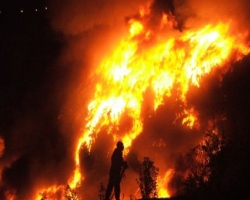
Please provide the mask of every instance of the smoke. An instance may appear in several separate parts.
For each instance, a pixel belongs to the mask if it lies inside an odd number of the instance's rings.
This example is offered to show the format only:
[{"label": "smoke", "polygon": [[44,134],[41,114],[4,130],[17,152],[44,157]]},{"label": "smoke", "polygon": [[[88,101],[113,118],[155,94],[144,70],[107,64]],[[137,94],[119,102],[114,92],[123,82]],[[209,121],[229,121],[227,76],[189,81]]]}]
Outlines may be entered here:
[{"label": "smoke", "polygon": [[235,1],[228,1],[224,0],[220,1],[212,0],[203,1],[191,0],[182,0],[180,1],[174,1],[176,10],[176,16],[181,23],[184,23],[183,26],[189,28],[195,27],[205,23],[212,23],[220,21],[223,21],[235,23],[238,27],[238,29],[241,28],[244,30],[248,29],[250,16],[248,11],[250,7],[249,1],[245,0]]},{"label": "smoke", "polygon": [[62,32],[67,35],[77,35],[94,28],[97,26],[108,26],[116,28],[124,24],[125,17],[129,16],[138,12],[139,6],[145,4],[146,1],[140,0],[119,1],[109,0],[100,0],[88,1],[74,0],[72,1],[68,0],[64,1],[54,0],[51,4],[53,10],[52,13],[52,24],[55,29]]}]

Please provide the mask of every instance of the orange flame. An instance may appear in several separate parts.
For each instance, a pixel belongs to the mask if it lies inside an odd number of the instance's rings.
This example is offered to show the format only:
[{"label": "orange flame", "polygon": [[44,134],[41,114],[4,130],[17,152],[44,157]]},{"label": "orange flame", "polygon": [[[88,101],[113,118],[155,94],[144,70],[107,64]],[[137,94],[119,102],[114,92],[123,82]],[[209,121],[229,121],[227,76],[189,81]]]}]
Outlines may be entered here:
[{"label": "orange flame", "polygon": [[158,193],[158,197],[163,197],[167,198],[165,197],[170,197],[170,194],[167,187],[169,180],[170,182],[171,177],[174,173],[174,169],[169,169],[165,174],[163,178],[159,177],[158,178],[158,182],[157,180],[159,190]]},{"label": "orange flame", "polygon": [[[191,84],[199,87],[199,83],[202,77],[207,74],[214,68],[225,64],[234,51],[238,53],[235,58],[237,61],[249,52],[249,48],[242,43],[241,38],[228,35],[229,25],[220,23],[215,26],[208,25],[198,31],[188,31],[182,36],[159,41],[151,46],[140,49],[138,42],[129,38],[122,41],[113,54],[103,60],[97,72],[100,76],[99,82],[96,86],[94,98],[89,104],[88,111],[87,124],[78,148],[84,143],[90,148],[93,140],[93,132],[98,133],[103,126],[110,125],[119,124],[120,117],[124,112],[128,112],[130,117],[134,120],[134,124],[131,130],[123,137],[128,141],[128,138],[134,139],[142,130],[141,111],[141,106],[146,89],[151,88],[154,93],[154,109],[156,110],[158,106],[164,103],[163,96],[171,96],[174,85],[179,92],[179,98],[185,102],[185,96]],[[195,117],[193,116],[192,123],[194,123]],[[128,146],[132,143],[128,142]]]},{"label": "orange flame", "polygon": [[[250,49],[245,43],[245,39],[244,35],[238,34],[232,34],[230,30],[230,23],[209,24],[197,30],[189,30],[183,33],[177,32],[170,37],[164,32],[164,28],[168,23],[167,16],[163,15],[161,26],[161,34],[156,37],[152,30],[147,30],[142,22],[134,19],[129,21],[130,27],[128,36],[122,40],[113,53],[102,60],[96,72],[98,78],[92,100],[88,105],[88,113],[84,130],[78,141],[75,153],[76,168],[73,175],[69,180],[71,188],[77,187],[77,184],[83,180],[80,170],[79,152],[82,146],[86,146],[90,152],[91,148],[101,129],[109,126],[108,133],[113,135],[114,141],[121,138],[128,150],[133,141],[143,131],[143,120],[141,114],[144,97],[146,90],[150,89],[153,93],[152,98],[153,100],[152,109],[155,110],[162,104],[164,104],[164,98],[169,97],[175,92],[177,96],[184,104],[183,124],[193,128],[197,122],[197,113],[192,109],[185,108],[186,96],[190,86],[194,86],[199,87],[201,79],[215,68],[222,67],[231,59],[238,60],[249,53]],[[120,131],[113,131],[112,127],[118,126],[124,112],[132,119],[132,125],[130,130]],[[164,178],[159,180],[160,192],[160,196],[170,196],[165,186],[173,172],[170,168],[166,173]],[[147,10],[141,10],[141,18],[149,13]],[[169,21],[173,24],[173,18]]]},{"label": "orange flame", "polygon": [[190,110],[185,109],[184,112],[185,118],[183,118],[182,123],[183,124],[191,128],[193,128],[195,126],[197,129],[199,126],[197,120],[198,120],[197,115],[197,114],[194,109],[195,108],[191,108]]},{"label": "orange flame", "polygon": [[[191,84],[198,87],[203,76],[209,73],[216,67],[223,66],[234,52],[238,52],[235,55],[235,60],[239,60],[245,55],[249,53],[249,48],[243,42],[243,38],[229,34],[229,24],[223,23],[219,23],[216,25],[208,25],[197,31],[187,31],[185,34],[172,38],[161,39],[149,46],[140,47],[141,43],[133,38],[145,30],[140,22],[132,21],[129,37],[122,40],[111,56],[104,58],[97,71],[100,78],[96,86],[96,90],[93,99],[89,104],[88,109],[87,123],[82,136],[79,140],[78,146],[76,152],[76,164],[79,165],[79,150],[82,145],[86,145],[91,151],[91,146],[102,127],[109,126],[114,126],[119,124],[122,114],[126,112],[133,121],[132,128],[123,135],[122,139],[127,147],[131,146],[132,141],[142,132],[143,123],[141,117],[141,107],[145,92],[149,87],[154,93],[154,104],[151,106],[156,110],[158,106],[164,103],[164,96],[171,96],[174,88],[179,92],[179,99],[185,103],[185,97]],[[195,110],[184,110],[185,117],[183,123],[192,128],[197,120]],[[80,181],[80,175],[75,176],[76,178],[75,182]],[[115,139],[118,133],[111,132]],[[148,40],[148,34],[145,34],[145,40]]]},{"label": "orange flame", "polygon": [[[123,135],[122,139],[127,147],[131,146],[132,141],[142,132],[143,123],[141,117],[141,107],[145,92],[149,87],[154,93],[154,104],[151,106],[156,110],[158,106],[164,103],[164,96],[171,96],[174,88],[178,91],[180,100],[185,101],[185,97],[191,84],[198,87],[202,77],[210,72],[216,67],[223,66],[234,52],[238,52],[235,55],[235,60],[239,60],[245,55],[249,53],[249,48],[244,43],[243,38],[229,34],[229,24],[223,23],[219,23],[216,25],[208,25],[197,31],[187,31],[185,34],[172,38],[161,39],[149,46],[140,47],[141,43],[133,38],[145,30],[140,22],[132,21],[129,37],[122,40],[111,56],[104,59],[97,71],[100,78],[96,86],[96,90],[93,99],[89,104],[88,109],[87,123],[82,136],[79,140],[78,146],[76,152],[76,164],[79,165],[79,151],[82,145],[86,145],[91,151],[91,146],[102,127],[118,125],[122,114],[126,112],[133,120],[133,124],[131,129]],[[193,128],[197,118],[193,109],[184,111],[186,118],[183,119],[183,124]],[[74,175],[76,179],[74,182],[80,181],[80,175]],[[115,138],[117,138],[117,133],[112,132]],[[145,39],[148,40],[148,35],[145,34]]]},{"label": "orange flame", "polygon": [[64,193],[65,187],[61,185],[59,186],[54,185],[50,187],[45,189],[41,189],[39,190],[43,192],[39,192],[39,195],[36,196],[35,200],[41,200],[46,199],[55,200],[59,200],[64,198]]}]

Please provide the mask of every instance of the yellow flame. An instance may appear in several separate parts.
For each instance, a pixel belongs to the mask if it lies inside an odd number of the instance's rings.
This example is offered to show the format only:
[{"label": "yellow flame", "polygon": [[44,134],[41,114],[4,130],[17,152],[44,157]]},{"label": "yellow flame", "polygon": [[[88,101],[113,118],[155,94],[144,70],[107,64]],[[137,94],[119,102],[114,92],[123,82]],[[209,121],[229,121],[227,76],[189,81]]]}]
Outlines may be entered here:
[{"label": "yellow flame", "polygon": [[[185,102],[186,93],[191,85],[199,87],[200,79],[214,68],[223,65],[228,59],[234,51],[238,52],[236,60],[240,59],[244,55],[249,53],[249,48],[243,44],[243,41],[228,32],[229,28],[229,24],[218,23],[216,26],[208,25],[197,31],[188,31],[179,37],[162,39],[149,46],[145,46],[143,49],[139,48],[140,43],[132,38],[144,29],[141,23],[133,21],[131,24],[130,35],[121,42],[112,54],[104,58],[97,71],[100,78],[96,86],[96,90],[93,99],[89,104],[88,109],[88,113],[86,126],[82,136],[79,140],[76,152],[76,165],[79,166],[79,151],[82,145],[86,145],[90,152],[93,141],[102,127],[109,126],[119,125],[122,114],[126,112],[133,121],[132,127],[122,138],[126,146],[129,147],[134,139],[142,132],[143,123],[141,117],[141,108],[145,92],[149,87],[154,93],[154,104],[151,106],[156,110],[158,106],[164,103],[164,97],[171,96],[174,87],[179,91],[179,99]],[[184,111],[185,118],[183,120],[183,124],[193,128],[197,118],[193,109]],[[74,175],[75,180],[73,185],[81,179],[80,172]],[[112,133],[115,139],[117,133]],[[148,35],[144,34],[147,40]]]},{"label": "yellow flame", "polygon": [[64,196],[65,186],[59,185],[60,186],[54,185],[51,186],[51,187],[38,190],[40,191],[38,195],[33,199],[38,200],[45,199],[54,200],[63,200],[64,198]]},{"label": "yellow flame", "polygon": [[[168,16],[163,15],[161,26],[162,33],[156,37],[153,30],[145,30],[144,24],[140,21],[134,19],[129,21],[130,27],[127,37],[122,40],[113,53],[104,58],[97,69],[96,74],[98,78],[92,100],[88,103],[88,114],[86,118],[86,124],[76,146],[75,157],[76,167],[73,175],[69,181],[71,187],[77,187],[78,183],[83,180],[80,170],[80,166],[79,153],[83,145],[91,152],[91,147],[102,128],[107,127],[118,126],[124,113],[131,119],[132,124],[129,130],[124,130],[121,137],[118,131],[112,133],[112,128],[108,129],[108,134],[112,134],[114,139],[122,138],[125,146],[128,150],[134,139],[143,131],[142,104],[144,100],[144,96],[147,90],[152,91],[152,103],[151,107],[155,110],[164,102],[164,98],[172,96],[173,92],[178,95],[176,97],[184,103],[184,117],[182,122],[192,129],[197,121],[197,114],[191,109],[185,109],[186,95],[191,85],[199,87],[202,77],[211,72],[214,68],[221,67],[230,59],[238,60],[250,52],[250,48],[244,44],[244,36],[230,33],[230,24],[221,22],[214,25],[207,25],[197,30],[191,30],[175,34],[171,37],[164,35],[164,27],[168,22]],[[169,192],[165,186],[174,170],[170,169],[166,173],[163,179],[159,180],[160,191],[159,192],[160,196],[169,197]],[[141,9],[140,14],[141,18],[149,13],[149,9]],[[174,19],[169,18],[172,24]]]},{"label": "yellow flame", "polygon": [[[113,54],[103,60],[97,72],[101,78],[97,85],[93,101],[90,102],[86,128],[83,134],[85,139],[85,143],[90,147],[93,133],[99,131],[102,126],[113,124],[119,124],[120,117],[124,112],[128,112],[132,119],[134,119],[134,125],[131,130],[132,134],[128,133],[124,138],[135,138],[142,129],[141,112],[141,106],[144,96],[143,96],[147,88],[151,88],[154,93],[154,109],[164,102],[163,100],[165,96],[171,96],[174,83],[177,87],[180,94],[179,98],[185,102],[185,97],[190,85],[198,86],[202,76],[209,73],[213,68],[223,65],[234,50],[240,51],[241,55],[243,55],[250,50],[246,47],[242,48],[233,36],[227,35],[228,25],[220,23],[215,26],[209,25],[198,31],[190,31],[178,38],[170,38],[138,51],[138,42],[128,39],[124,39],[120,44]],[[190,127],[194,123],[195,117],[191,118],[189,114]]]},{"label": "yellow flame", "polygon": [[[208,25],[197,31],[188,31],[179,37],[156,40],[152,45],[140,48],[140,43],[133,38],[143,32],[143,26],[140,22],[131,21],[130,35],[122,41],[111,55],[103,59],[96,73],[100,76],[97,84],[93,99],[89,104],[85,130],[79,140],[76,152],[76,168],[71,183],[72,187],[76,187],[78,182],[82,180],[79,168],[79,152],[82,145],[86,145],[90,152],[92,144],[102,127],[119,125],[122,114],[126,112],[133,122],[131,129],[126,132],[122,139],[126,147],[130,147],[133,141],[143,130],[143,122],[141,116],[141,110],[142,104],[146,90],[150,88],[154,93],[152,106],[155,111],[164,101],[164,97],[171,96],[174,88],[179,92],[178,98],[184,102],[190,85],[199,86],[200,81],[203,76],[211,72],[214,67],[223,66],[235,50],[238,53],[234,60],[238,60],[249,52],[249,48],[238,38],[228,32],[229,28],[229,24],[218,23],[216,26]],[[184,114],[183,123],[192,129],[197,121],[197,116],[193,109],[188,110],[184,108]],[[169,178],[171,171],[168,171],[162,181],[159,192],[160,196],[169,197],[169,193],[166,188],[161,185],[167,185],[165,179]],[[145,40],[149,39],[149,30],[145,34]],[[114,138],[118,138],[116,133],[112,132]]]},{"label": "yellow flame", "polygon": [[131,20],[130,21],[130,32],[129,30],[131,37],[133,37],[139,34],[143,31],[144,27],[143,26],[139,21]]},{"label": "yellow flame", "polygon": [[194,124],[199,122],[197,122],[197,114],[194,109],[195,108],[192,108],[188,110],[186,109],[184,110],[184,114],[185,116],[182,121],[182,124],[184,124],[189,127],[192,128],[196,125]]},{"label": "yellow flame", "polygon": [[74,177],[73,175],[72,179],[69,180],[69,185],[71,188],[75,188],[80,186],[81,181],[83,181],[83,179],[81,175],[79,167],[77,167],[74,172]]},{"label": "yellow flame", "polygon": [[160,177],[159,176],[157,181],[159,190],[158,191],[158,197],[163,198],[164,196],[164,198],[168,197],[166,198],[170,197],[170,194],[168,190],[168,183],[171,178],[171,177],[174,173],[174,169],[168,169],[163,178]]}]

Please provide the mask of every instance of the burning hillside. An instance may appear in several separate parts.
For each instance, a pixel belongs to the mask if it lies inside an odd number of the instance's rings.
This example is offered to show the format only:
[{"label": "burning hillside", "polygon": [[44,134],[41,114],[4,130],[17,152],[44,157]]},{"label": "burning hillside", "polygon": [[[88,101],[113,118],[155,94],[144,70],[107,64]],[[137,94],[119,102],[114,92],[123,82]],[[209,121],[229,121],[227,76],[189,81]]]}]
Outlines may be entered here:
[{"label": "burning hillside", "polygon": [[[146,156],[150,157],[160,169],[158,182],[159,186],[159,197],[166,197],[181,194],[180,181],[184,179],[189,170],[188,166],[178,163],[181,157],[188,153],[189,149],[205,141],[204,132],[209,131],[219,138],[221,129],[227,127],[227,112],[221,104],[228,100],[220,88],[226,74],[234,70],[234,65],[242,60],[250,51],[248,26],[241,26],[247,16],[236,17],[239,12],[243,12],[247,1],[241,1],[237,3],[226,3],[218,5],[216,1],[207,1],[197,4],[196,0],[178,1],[165,0],[143,1],[131,1],[131,5],[128,3],[98,0],[94,3],[85,3],[76,0],[71,3],[62,3],[60,13],[54,16],[52,22],[57,30],[63,31],[70,41],[62,57],[62,62],[73,63],[77,66],[75,76],[64,90],[68,97],[64,101],[61,113],[58,117],[63,138],[67,139],[64,156],[68,156],[67,162],[63,161],[59,167],[61,171],[56,173],[58,177],[39,177],[31,188],[25,190],[25,198],[36,199],[64,199],[66,184],[75,191],[80,199],[97,199],[100,182],[106,184],[112,150],[119,139],[125,143],[125,157],[129,165],[129,169],[122,184],[122,191],[125,200],[132,196],[138,198],[138,187],[135,181],[141,160]],[[4,192],[6,199],[20,199],[14,187],[9,189],[7,184],[3,184]],[[55,164],[50,166],[52,169],[44,169],[45,176],[57,169]],[[70,17],[66,14],[75,10],[75,16]],[[222,148],[218,145],[215,149],[215,154]],[[10,169],[16,163],[9,161]],[[124,23],[119,29],[121,17]],[[220,15],[213,12],[218,8]],[[27,164],[33,171],[32,164]],[[56,151],[60,151],[60,147],[56,147]],[[3,171],[4,177],[9,176]],[[227,9],[233,9],[230,14]],[[115,14],[119,15],[114,19]]]}]

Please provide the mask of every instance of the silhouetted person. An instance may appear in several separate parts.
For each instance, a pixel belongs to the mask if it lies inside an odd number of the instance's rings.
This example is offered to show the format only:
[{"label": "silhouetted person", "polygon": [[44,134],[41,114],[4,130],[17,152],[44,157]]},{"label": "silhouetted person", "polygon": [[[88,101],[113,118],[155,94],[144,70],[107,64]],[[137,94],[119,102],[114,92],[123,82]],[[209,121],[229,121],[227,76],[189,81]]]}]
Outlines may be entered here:
[{"label": "silhouetted person", "polygon": [[112,155],[111,160],[111,165],[110,169],[109,180],[104,200],[109,200],[112,192],[113,187],[114,188],[115,198],[116,200],[120,200],[120,182],[122,177],[121,171],[122,169],[126,169],[128,167],[126,161],[124,161],[123,154],[124,146],[122,142],[120,141],[118,141],[116,146],[117,146]]}]

